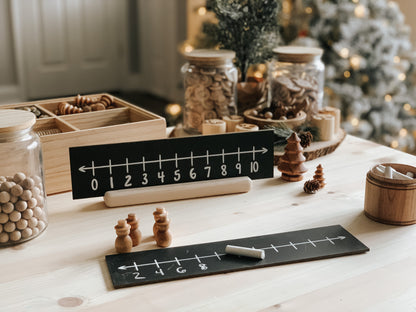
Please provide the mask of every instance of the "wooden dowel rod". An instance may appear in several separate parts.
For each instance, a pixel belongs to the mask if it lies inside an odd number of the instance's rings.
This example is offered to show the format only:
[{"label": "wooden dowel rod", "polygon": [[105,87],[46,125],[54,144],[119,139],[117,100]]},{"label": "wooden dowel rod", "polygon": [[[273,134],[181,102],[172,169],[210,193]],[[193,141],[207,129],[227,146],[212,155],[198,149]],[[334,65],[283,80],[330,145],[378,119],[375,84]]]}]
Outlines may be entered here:
[{"label": "wooden dowel rod", "polygon": [[112,207],[143,204],[147,203],[160,202],[184,199],[204,197],[228,194],[248,192],[250,190],[252,183],[251,179],[247,177],[237,177],[233,178],[228,178],[185,183],[164,185],[120,190],[111,191],[107,191],[104,196],[104,201],[107,207]]}]

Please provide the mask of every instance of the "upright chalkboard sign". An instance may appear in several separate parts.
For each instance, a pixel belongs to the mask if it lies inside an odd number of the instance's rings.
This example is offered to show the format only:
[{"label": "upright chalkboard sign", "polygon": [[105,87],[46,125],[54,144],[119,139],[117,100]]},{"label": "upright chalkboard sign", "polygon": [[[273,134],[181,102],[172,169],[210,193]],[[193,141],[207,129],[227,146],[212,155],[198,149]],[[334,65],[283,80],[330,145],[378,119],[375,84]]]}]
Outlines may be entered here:
[{"label": "upright chalkboard sign", "polygon": [[187,182],[242,176],[248,176],[253,179],[273,177],[273,131],[268,130],[234,133],[217,135],[197,136],[147,141],[76,147],[69,148],[73,197],[74,199],[103,196],[106,191]]}]

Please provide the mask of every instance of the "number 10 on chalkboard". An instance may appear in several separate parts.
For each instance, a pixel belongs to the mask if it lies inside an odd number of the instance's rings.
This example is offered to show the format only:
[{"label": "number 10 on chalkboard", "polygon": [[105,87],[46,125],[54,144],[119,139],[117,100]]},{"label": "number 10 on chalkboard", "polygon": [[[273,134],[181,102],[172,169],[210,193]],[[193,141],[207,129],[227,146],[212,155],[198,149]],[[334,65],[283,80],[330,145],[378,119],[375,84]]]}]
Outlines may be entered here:
[{"label": "number 10 on chalkboard", "polygon": [[273,177],[273,132],[269,130],[262,131],[204,136],[198,136],[147,141],[100,145],[70,148],[70,156],[73,199],[101,196],[107,191],[113,190],[197,181],[243,176],[248,176],[253,179]]}]

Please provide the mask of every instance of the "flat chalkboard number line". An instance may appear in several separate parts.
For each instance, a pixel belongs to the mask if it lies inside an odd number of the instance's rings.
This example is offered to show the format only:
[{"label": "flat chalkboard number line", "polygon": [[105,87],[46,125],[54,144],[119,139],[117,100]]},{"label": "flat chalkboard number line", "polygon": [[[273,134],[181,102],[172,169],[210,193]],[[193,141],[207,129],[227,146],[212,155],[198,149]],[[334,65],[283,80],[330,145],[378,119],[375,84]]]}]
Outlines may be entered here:
[{"label": "flat chalkboard number line", "polygon": [[[221,256],[225,256],[227,253],[217,253],[216,251],[212,254],[201,256],[196,255],[195,253],[194,257],[178,259],[176,256],[174,259],[161,261],[154,260],[154,261],[149,263],[137,264],[134,261],[134,265],[123,265],[118,267],[119,270],[126,270],[134,267],[137,271],[139,267],[154,265],[159,269],[160,269],[159,263],[160,264],[176,263],[181,266],[180,262],[192,261],[196,261],[200,264],[202,264],[201,259],[212,258],[216,258],[221,261]],[[256,248],[252,246],[253,249],[268,250],[273,249],[277,253],[279,253],[279,248],[291,247],[295,250],[299,250],[297,246],[302,245],[309,244],[313,246],[313,247],[317,247],[316,243],[328,242],[334,246],[336,240],[343,240],[347,238],[344,236],[339,236],[331,238],[326,236],[324,239],[312,240],[308,239],[305,241],[294,243],[290,241],[287,244],[279,245],[270,244],[271,247]]]},{"label": "flat chalkboard number line", "polygon": [[[363,244],[340,225],[332,225],[323,227],[280,233],[199,244],[143,251],[127,254],[107,255],[106,260],[114,287],[118,288],[201,276],[221,273],[260,268],[303,261],[324,259],[363,253],[369,251],[368,247]],[[228,245],[244,247],[248,249],[254,248],[264,251],[264,259],[253,259],[242,256],[229,255],[225,253]],[[256,246],[263,246],[263,248],[256,248]]]}]

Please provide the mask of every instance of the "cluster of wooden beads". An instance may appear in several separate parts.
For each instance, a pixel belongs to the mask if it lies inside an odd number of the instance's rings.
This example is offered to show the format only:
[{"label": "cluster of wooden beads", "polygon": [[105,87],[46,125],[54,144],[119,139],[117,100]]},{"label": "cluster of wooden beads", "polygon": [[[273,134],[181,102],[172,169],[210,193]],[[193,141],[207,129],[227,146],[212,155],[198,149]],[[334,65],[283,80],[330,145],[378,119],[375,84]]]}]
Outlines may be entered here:
[{"label": "cluster of wooden beads", "polygon": [[22,107],[18,107],[15,109],[18,109],[31,112],[37,117],[35,118],[46,118],[50,117],[49,115],[43,112],[35,106],[26,106]]},{"label": "cluster of wooden beads", "polygon": [[63,115],[79,113],[85,112],[98,111],[114,108],[114,99],[111,95],[105,94],[98,98],[92,97],[82,96],[78,94],[75,98],[73,104],[66,102],[62,102],[58,104],[58,109],[54,112],[58,115]]},{"label": "cluster of wooden beads", "polygon": [[0,176],[0,202],[1,206],[0,219],[0,244],[12,244],[26,240],[36,236],[45,229],[47,223],[44,202],[42,179],[38,176],[28,177],[23,173],[19,172],[12,177],[8,177]]}]

